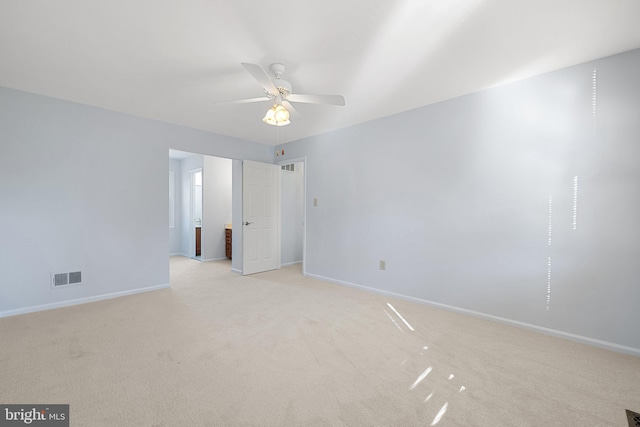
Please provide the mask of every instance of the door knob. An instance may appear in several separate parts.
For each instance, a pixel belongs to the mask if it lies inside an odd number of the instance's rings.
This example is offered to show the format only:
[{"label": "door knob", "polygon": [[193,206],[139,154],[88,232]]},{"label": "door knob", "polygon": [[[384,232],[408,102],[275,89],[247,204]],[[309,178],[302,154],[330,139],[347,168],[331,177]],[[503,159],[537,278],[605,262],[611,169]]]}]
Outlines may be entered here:
[{"label": "door knob", "polygon": [[251,224],[253,224],[253,222],[250,222],[246,221],[245,220],[244,225],[247,226]]}]

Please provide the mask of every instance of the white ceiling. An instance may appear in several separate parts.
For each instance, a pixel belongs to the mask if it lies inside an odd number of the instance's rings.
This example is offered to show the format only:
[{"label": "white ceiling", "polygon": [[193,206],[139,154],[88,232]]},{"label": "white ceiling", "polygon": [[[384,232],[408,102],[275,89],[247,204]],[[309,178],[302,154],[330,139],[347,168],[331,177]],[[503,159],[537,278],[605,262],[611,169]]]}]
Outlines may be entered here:
[{"label": "white ceiling", "polygon": [[[0,85],[273,145],[371,120],[522,78],[640,47],[640,0],[326,0],[314,2],[297,0],[208,0],[0,0]],[[295,104],[302,114],[280,130],[261,122],[269,103],[230,105],[214,105],[214,101],[263,96],[262,89],[239,63],[256,63],[267,69],[271,62],[283,62],[288,68],[285,77],[297,93],[342,94],[346,99],[346,107]]]}]

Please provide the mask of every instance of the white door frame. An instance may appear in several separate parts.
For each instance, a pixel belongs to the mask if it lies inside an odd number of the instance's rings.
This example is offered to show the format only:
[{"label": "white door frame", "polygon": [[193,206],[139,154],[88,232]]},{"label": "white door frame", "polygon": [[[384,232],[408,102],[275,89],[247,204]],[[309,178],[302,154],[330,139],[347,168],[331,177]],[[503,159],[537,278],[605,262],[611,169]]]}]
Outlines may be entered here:
[{"label": "white door frame", "polygon": [[[307,276],[306,270],[307,230],[307,157],[301,157],[283,160],[278,160],[275,164],[280,166],[292,163],[303,163],[303,249],[302,272],[303,276]],[[282,227],[280,231],[282,234]]]}]

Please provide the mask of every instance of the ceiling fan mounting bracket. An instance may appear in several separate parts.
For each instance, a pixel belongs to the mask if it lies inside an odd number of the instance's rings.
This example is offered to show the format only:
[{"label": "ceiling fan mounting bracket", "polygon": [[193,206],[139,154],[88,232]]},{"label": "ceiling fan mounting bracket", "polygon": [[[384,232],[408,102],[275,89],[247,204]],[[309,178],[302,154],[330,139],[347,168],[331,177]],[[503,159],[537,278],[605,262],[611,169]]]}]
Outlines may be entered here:
[{"label": "ceiling fan mounting bracket", "polygon": [[284,64],[280,63],[274,63],[270,65],[270,70],[274,75],[276,79],[280,79],[286,70],[286,66]]}]

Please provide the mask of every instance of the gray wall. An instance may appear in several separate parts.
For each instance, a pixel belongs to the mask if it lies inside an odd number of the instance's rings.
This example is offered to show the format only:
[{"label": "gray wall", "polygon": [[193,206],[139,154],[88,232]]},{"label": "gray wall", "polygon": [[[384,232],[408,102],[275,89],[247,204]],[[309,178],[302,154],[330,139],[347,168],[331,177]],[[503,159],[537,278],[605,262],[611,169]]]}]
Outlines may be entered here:
[{"label": "gray wall", "polygon": [[243,166],[242,161],[236,159],[232,161],[232,180],[233,184],[232,189],[232,244],[233,251],[232,256],[232,272],[241,273],[243,266],[242,262],[243,256],[243,219],[242,210]]},{"label": "gray wall", "polygon": [[[177,126],[0,87],[0,316],[8,315],[165,287],[169,282],[168,193],[167,189],[168,153],[169,148],[234,159],[245,159],[273,163],[273,149],[269,146]],[[83,285],[51,290],[50,273],[83,271]]]},{"label": "gray wall", "polygon": [[195,225],[192,220],[191,215],[191,171],[204,168],[204,155],[195,154],[181,160],[181,171],[180,182],[182,197],[180,203],[181,219],[180,228],[181,254],[185,256],[191,257],[195,256]]},{"label": "gray wall", "polygon": [[177,255],[182,253],[181,240],[182,233],[181,229],[182,213],[182,205],[183,199],[181,181],[182,181],[181,162],[179,159],[170,159],[169,170],[174,172],[175,191],[174,198],[174,211],[175,225],[173,228],[169,227],[169,250],[170,254]]},{"label": "gray wall", "polygon": [[[640,354],[640,310],[636,309],[640,296],[640,221],[640,50],[618,55],[285,145],[286,158],[307,157],[307,238],[306,269],[309,274],[346,284],[357,285],[547,330]],[[379,260],[386,260],[386,271],[379,270]]]},{"label": "gray wall", "polygon": [[303,258],[304,205],[304,176],[303,172],[304,164],[303,162],[294,163],[294,171],[281,170],[281,265],[287,265],[302,262]]},{"label": "gray wall", "polygon": [[232,223],[232,160],[209,156],[204,156],[203,197],[202,249],[202,261],[226,259],[225,224]]}]

